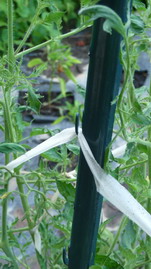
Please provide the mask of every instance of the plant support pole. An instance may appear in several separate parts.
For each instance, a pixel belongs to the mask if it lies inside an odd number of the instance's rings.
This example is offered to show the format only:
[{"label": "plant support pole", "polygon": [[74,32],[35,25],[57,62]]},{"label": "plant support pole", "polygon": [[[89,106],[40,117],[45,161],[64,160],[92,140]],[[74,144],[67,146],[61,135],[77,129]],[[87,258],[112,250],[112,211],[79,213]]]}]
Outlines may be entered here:
[{"label": "plant support pole", "polygon": [[[93,29],[92,40],[90,50],[90,58],[86,94],[85,105],[82,126],[83,132],[97,161],[103,168],[105,153],[105,149],[111,139],[112,134],[115,106],[111,104],[118,92],[121,76],[121,67],[119,61],[120,44],[121,38],[119,34],[113,31],[111,35],[103,31],[103,19],[98,19],[94,24]],[[96,191],[95,182],[82,153],[80,155],[79,168],[77,182],[76,196],[74,208],[74,213],[70,246],[69,249],[68,269],[88,269],[94,262],[96,243],[102,205],[102,198]],[[124,20],[125,20],[127,8],[127,0],[103,0],[100,3],[110,7]]]}]

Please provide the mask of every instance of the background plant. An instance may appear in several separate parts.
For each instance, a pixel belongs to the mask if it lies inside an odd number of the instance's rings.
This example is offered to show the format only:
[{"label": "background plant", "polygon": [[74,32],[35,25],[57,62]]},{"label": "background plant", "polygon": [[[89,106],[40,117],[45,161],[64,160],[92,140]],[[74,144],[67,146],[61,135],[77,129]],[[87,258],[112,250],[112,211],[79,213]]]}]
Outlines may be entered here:
[{"label": "background plant", "polygon": [[[27,30],[30,24],[33,23],[33,18],[36,14],[37,19],[35,21],[34,29],[27,42],[26,41],[26,46],[30,46],[35,45],[50,38],[52,33],[52,29],[48,26],[47,22],[49,21],[50,17],[50,12],[57,10],[62,13],[63,17],[64,25],[70,22],[75,20],[74,24],[75,26],[78,19],[76,10],[80,7],[80,1],[76,1],[76,2],[72,0],[68,1],[51,1],[51,4],[48,0],[46,5],[41,6],[41,10],[37,11],[38,2],[41,2],[36,0],[31,1],[27,0],[26,1],[20,0],[15,0],[14,3],[14,45],[17,46],[20,44],[20,39],[24,37],[24,34]],[[0,18],[1,16],[0,24],[1,28],[0,33],[1,38],[0,39],[0,47],[1,53],[6,52],[7,48],[7,28],[6,30],[7,22],[7,8],[6,1],[2,0],[1,5]]]}]

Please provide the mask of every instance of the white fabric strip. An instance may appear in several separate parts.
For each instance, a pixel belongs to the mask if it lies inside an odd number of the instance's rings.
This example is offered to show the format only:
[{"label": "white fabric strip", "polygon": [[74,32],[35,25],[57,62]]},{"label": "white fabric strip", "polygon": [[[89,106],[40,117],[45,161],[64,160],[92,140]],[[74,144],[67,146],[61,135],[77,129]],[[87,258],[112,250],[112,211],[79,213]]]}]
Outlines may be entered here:
[{"label": "white fabric strip", "polygon": [[105,173],[103,169],[100,166],[95,160],[86,140],[81,131],[80,131],[78,135],[80,145],[83,153],[91,171],[94,176],[95,181],[97,190],[99,193],[109,201],[122,212],[138,225],[149,235],[151,236],[151,216],[132,195],[128,192],[126,188],[124,187],[116,180],[111,176]]},{"label": "white fabric strip", "polygon": [[26,162],[34,157],[39,155],[49,150],[50,149],[66,143],[72,140],[76,137],[75,130],[75,128],[67,128],[53,136],[48,139],[35,147],[19,157],[8,164],[7,163],[7,168],[11,170]]},{"label": "white fabric strip", "polygon": [[113,150],[112,149],[112,153],[115,158],[119,158],[124,155],[127,145],[127,143],[126,143],[122,145],[121,146],[116,148]]},{"label": "white fabric strip", "polygon": [[[115,206],[143,229],[147,234],[151,236],[151,216],[123,186],[116,180],[111,176],[106,174],[97,162],[96,162],[87,142],[83,134],[81,129],[79,128],[78,138],[82,151],[89,166],[91,170],[95,180],[97,191]],[[11,170],[34,157],[50,149],[70,141],[76,137],[75,130],[74,128],[68,128],[50,138],[44,142],[29,151],[7,165],[7,168]]]}]

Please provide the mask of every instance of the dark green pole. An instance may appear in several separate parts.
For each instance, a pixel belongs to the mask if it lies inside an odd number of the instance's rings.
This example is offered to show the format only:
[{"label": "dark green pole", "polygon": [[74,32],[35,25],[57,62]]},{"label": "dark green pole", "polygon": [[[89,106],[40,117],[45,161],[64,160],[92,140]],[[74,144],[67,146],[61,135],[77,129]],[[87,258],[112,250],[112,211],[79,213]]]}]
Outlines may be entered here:
[{"label": "dark green pole", "polygon": [[[92,40],[90,50],[90,58],[88,76],[86,94],[85,105],[82,126],[83,132],[97,161],[103,166],[104,160],[105,149],[111,138],[114,118],[115,106],[111,105],[111,102],[117,94],[119,88],[121,76],[121,67],[119,61],[120,42],[121,38],[119,34],[114,31],[111,35],[103,31],[102,27],[104,19],[99,19],[94,24],[93,29]],[[97,193],[93,177],[89,169],[82,153],[81,152],[80,156],[76,195],[73,220],[71,240],[69,251],[69,260],[68,269],[88,269],[94,262],[95,249],[98,229],[100,221],[100,216],[102,204],[102,197]],[[124,21],[127,9],[127,0],[102,0],[100,3],[110,7],[111,7]]]}]

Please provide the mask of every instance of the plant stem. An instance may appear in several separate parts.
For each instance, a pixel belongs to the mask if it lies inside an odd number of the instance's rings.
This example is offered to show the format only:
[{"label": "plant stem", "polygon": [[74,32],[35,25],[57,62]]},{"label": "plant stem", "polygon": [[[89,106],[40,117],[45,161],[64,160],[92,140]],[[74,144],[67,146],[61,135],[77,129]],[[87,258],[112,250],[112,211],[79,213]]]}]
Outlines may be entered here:
[{"label": "plant stem", "polygon": [[[2,203],[2,211],[3,209],[2,214],[2,242],[8,241],[7,236],[7,198],[5,198]],[[7,191],[7,186],[6,188],[6,193]]]},{"label": "plant stem", "polygon": [[8,8],[7,12],[8,16],[8,61],[9,71],[11,71],[12,73],[14,62],[14,53],[13,36],[13,0],[7,0],[7,4]]},{"label": "plant stem", "polygon": [[[10,248],[9,243],[7,229],[7,216],[8,200],[9,199],[5,198],[2,203],[2,230],[1,243],[1,247],[5,254],[11,259],[13,264],[15,268],[15,269],[19,269],[18,265],[14,256]],[[5,157],[5,163],[6,165],[9,161],[9,154],[6,154]],[[8,137],[7,128],[5,128],[5,141],[8,141]],[[7,194],[8,187],[8,183],[6,183],[5,188]],[[7,182],[7,177],[8,173],[6,173],[5,176],[5,182]]]},{"label": "plant stem", "polygon": [[[5,91],[3,92],[5,104],[4,105],[4,112],[5,128],[5,132],[8,136],[8,142],[15,142],[15,137],[14,130],[12,122],[12,117],[10,109],[11,105],[10,100],[10,90],[8,91],[3,90]],[[6,137],[5,138],[6,140]]]},{"label": "plant stem", "polygon": [[123,166],[124,167],[119,167],[119,171],[121,171],[132,167],[136,167],[136,166],[147,162],[147,158],[146,160],[139,161],[134,163]]},{"label": "plant stem", "polygon": [[[10,142],[15,142],[15,135],[13,129],[11,114],[9,107],[10,107],[9,99],[10,95],[9,97],[11,91],[10,90],[6,92],[4,90],[4,102],[5,100],[4,108],[4,112],[5,132],[5,141]],[[5,254],[7,249],[7,253],[11,253],[10,249],[9,251],[8,249],[9,243],[8,245],[7,226],[7,199],[5,199],[3,203],[2,220],[2,241],[3,249],[5,252]],[[19,191],[21,193],[20,197],[22,202],[23,208],[25,212],[27,221],[28,222],[29,230],[31,230],[32,230],[33,226],[32,222],[30,218],[30,208],[28,202],[28,200],[24,193],[24,189],[22,183],[20,183],[20,178],[17,178],[17,182]],[[6,159],[5,163],[6,165],[9,161],[9,156],[10,155],[6,154]],[[15,171],[17,175],[18,177],[19,175],[19,171],[16,167]],[[34,239],[32,231],[30,231],[31,236],[34,241]],[[12,258],[10,255],[9,257],[12,259]],[[7,178],[7,174],[6,172],[6,176]],[[16,269],[19,267],[15,267]]]},{"label": "plant stem", "polygon": [[124,83],[121,91],[119,95],[118,101],[117,103],[119,107],[120,107],[123,97],[124,94],[127,86],[128,78],[129,80],[130,65],[129,49],[127,37],[126,35],[124,39],[125,43],[126,53],[127,62],[126,67],[126,71]]},{"label": "plant stem", "polygon": [[[137,269],[141,267],[142,269],[142,266],[146,265],[147,266],[151,263],[151,258],[150,260],[146,260],[146,261],[140,263],[133,267],[133,269]],[[148,267],[144,267],[147,268],[148,268]]]},{"label": "plant stem", "polygon": [[124,228],[127,222],[127,219],[129,219],[125,216],[124,215],[121,221],[120,225],[116,234],[113,242],[110,247],[108,252],[108,256],[111,254],[114,248],[117,243],[122,231],[123,231]]},{"label": "plant stem", "polygon": [[[27,197],[24,195],[20,195],[20,198],[22,202],[22,204],[26,217],[29,228],[29,230],[32,230],[33,226],[33,224],[30,217],[30,208],[29,206]],[[24,194],[24,190],[23,186],[20,182],[20,180],[21,179],[17,178],[17,183],[19,192],[22,194]]]},{"label": "plant stem", "polygon": [[[11,89],[3,89],[4,99],[4,107],[3,105],[4,110],[4,114],[5,134],[5,141],[8,142],[15,142],[15,136],[12,121],[10,109],[11,105],[10,100],[11,93]],[[13,71],[14,61],[15,60],[14,55],[13,34],[13,0],[7,0],[7,4],[8,8],[7,10],[8,18],[8,68],[11,73]],[[8,238],[7,227],[7,209],[8,207],[7,202],[7,198],[3,200],[2,207],[2,248],[6,255],[11,258],[12,261],[15,268],[15,269],[19,268],[18,266],[15,258],[11,251],[9,244]],[[29,208],[30,210],[29,205],[27,208],[27,202],[26,197],[21,196],[22,204],[23,202],[25,213]],[[19,184],[19,191],[23,194],[25,193],[24,192],[22,184]],[[5,163],[6,165],[9,161],[9,156],[7,153],[5,159]],[[8,186],[8,183],[6,183],[5,188],[7,193]],[[7,172],[5,176],[5,181],[7,182],[7,178],[8,174]],[[29,224],[29,228],[31,227]]]},{"label": "plant stem", "polygon": [[[34,230],[33,232],[34,225],[33,221],[31,219],[30,211],[30,207],[28,202],[28,198],[26,197],[24,193],[24,189],[23,185],[20,181],[19,171],[17,167],[15,170],[15,171],[17,175],[17,181],[18,189],[20,193],[20,196],[22,203],[23,208],[26,215],[26,219],[28,224],[29,229],[29,233],[30,233],[33,243],[35,242],[34,235]],[[41,265],[41,260],[42,258],[36,249],[36,253],[37,259],[38,260],[40,267]],[[42,267],[40,268],[46,269],[46,267]]]},{"label": "plant stem", "polygon": [[[151,147],[148,147],[148,174],[150,185],[151,188]],[[151,199],[149,198],[148,197],[147,204],[147,210],[150,214],[151,212]],[[149,128],[148,131],[148,140],[151,141],[151,128]],[[150,243],[151,245],[151,240],[150,236],[147,235],[146,238],[146,242]],[[146,269],[151,269],[151,263],[150,263],[146,265],[145,268]],[[150,259],[151,257],[147,252],[146,257],[146,259]],[[151,97],[151,81],[150,83],[150,91],[149,93]]]},{"label": "plant stem", "polygon": [[146,141],[142,139],[138,138],[134,138],[136,139],[129,139],[128,143],[129,142],[132,142],[137,143],[141,145],[147,146],[148,149],[151,149],[151,142],[150,141]]},{"label": "plant stem", "polygon": [[[16,59],[20,57],[24,57],[23,56],[28,54],[34,51],[42,48],[50,44],[50,43],[55,41],[55,39],[49,39],[49,40],[42,43],[33,47],[23,51],[15,55],[15,57]],[[69,32],[65,34],[63,34],[57,37],[56,40],[60,40],[68,37],[78,33],[87,28],[88,26],[89,25],[84,25],[80,27]]]},{"label": "plant stem", "polygon": [[19,267],[16,261],[16,259],[12,253],[9,245],[8,241],[3,241],[2,244],[2,248],[5,254],[10,258],[15,269],[19,269]]},{"label": "plant stem", "polygon": [[54,265],[56,265],[62,254],[61,251],[57,256],[54,261]]},{"label": "plant stem", "polygon": [[34,17],[33,18],[33,19],[29,27],[24,36],[24,37],[17,48],[15,52],[16,55],[21,49],[24,45],[30,35],[34,28],[36,24],[36,21],[39,15],[40,11],[39,9],[38,9]]},{"label": "plant stem", "polygon": [[21,228],[8,230],[8,233],[19,233],[25,231],[29,231],[29,227],[27,226],[28,227],[23,227]]},{"label": "plant stem", "polygon": [[20,264],[24,266],[24,268],[29,269],[30,269],[28,265],[21,261],[22,260],[17,259]]},{"label": "plant stem", "polygon": [[4,252],[11,260],[13,265],[14,265],[15,269],[19,269],[18,265],[14,256],[10,248],[8,239],[7,226],[7,198],[3,200],[2,207],[2,236],[1,247]]},{"label": "plant stem", "polygon": [[[4,252],[11,260],[13,265],[14,265],[15,269],[19,269],[18,265],[14,256],[9,245],[8,235],[7,230],[7,216],[8,200],[6,197],[2,202],[2,230],[1,243],[1,247]],[[7,122],[6,118],[4,118],[5,122],[5,141],[9,141],[8,129],[6,123]],[[6,165],[9,161],[9,154],[6,154],[5,157],[5,163]],[[5,186],[6,194],[8,190],[8,183],[6,183]],[[7,182],[7,177],[8,173],[6,173],[5,176],[5,182]],[[4,116],[6,116],[5,114]]]},{"label": "plant stem", "polygon": [[129,49],[128,42],[126,34],[125,33],[125,37],[124,39],[125,43],[126,53],[127,64],[123,64],[125,67],[125,78],[123,86],[121,92],[120,92],[117,104],[117,110],[119,114],[122,130],[123,135],[126,141],[127,141],[127,135],[125,130],[124,119],[123,113],[121,113],[122,104],[123,96],[126,90],[127,85],[129,77],[130,68],[130,64]]},{"label": "plant stem", "polygon": [[[8,207],[7,198],[5,198],[2,203],[2,236],[1,247],[7,256],[11,259],[13,266],[17,269],[19,269],[18,265],[9,245],[8,235],[7,230],[7,209]],[[14,55],[13,36],[13,0],[7,0],[7,9],[8,29],[8,68],[11,73],[13,71],[14,61]],[[11,142],[10,138],[13,133],[12,122],[11,122],[9,106],[10,99],[10,95],[6,97],[7,93],[3,90],[4,98],[5,103],[3,104],[4,114],[5,135],[5,141],[7,142]],[[8,174],[7,172],[5,175],[5,187],[7,193],[8,187],[7,178]],[[5,154],[5,163],[6,165],[9,161],[9,154]],[[11,128],[12,133],[11,133],[9,128]],[[11,93],[9,92],[8,92],[9,95]]]},{"label": "plant stem", "polygon": [[18,47],[15,52],[15,54],[19,53],[19,52],[24,45],[32,31],[33,31],[34,27],[34,23],[31,23],[31,24],[28,29],[24,37]]}]

